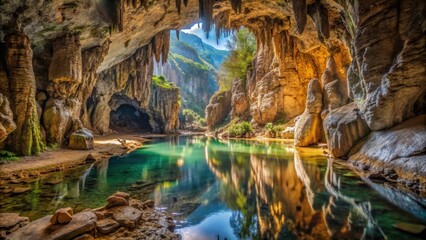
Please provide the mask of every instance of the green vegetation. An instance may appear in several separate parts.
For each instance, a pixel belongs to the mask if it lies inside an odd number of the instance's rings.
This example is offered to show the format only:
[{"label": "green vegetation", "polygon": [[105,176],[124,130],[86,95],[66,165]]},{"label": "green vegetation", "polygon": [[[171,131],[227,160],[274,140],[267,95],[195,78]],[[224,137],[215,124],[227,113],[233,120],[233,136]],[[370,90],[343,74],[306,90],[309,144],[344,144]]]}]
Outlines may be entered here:
[{"label": "green vegetation", "polygon": [[287,125],[282,123],[282,121],[275,123],[277,124],[271,123],[267,123],[265,126],[265,128],[269,134],[270,137],[274,137],[278,134],[286,129]]},{"label": "green vegetation", "polygon": [[0,161],[12,161],[19,160],[19,156],[18,158],[15,153],[4,150],[0,150]]},{"label": "green vegetation", "polygon": [[228,58],[224,61],[219,71],[219,88],[223,90],[231,89],[232,83],[235,79],[245,79],[246,77],[247,69],[250,65],[254,57],[256,49],[256,40],[253,34],[247,29],[242,28],[227,42],[227,46],[230,51]]},{"label": "green vegetation", "polygon": [[253,131],[251,124],[248,122],[244,121],[244,122],[233,124],[228,127],[228,133],[230,137],[243,137],[248,133],[252,133]]},{"label": "green vegetation", "polygon": [[185,124],[187,124],[191,125],[195,123],[196,125],[205,126],[206,126],[206,120],[197,113],[190,109],[183,109],[182,113],[185,121]]},{"label": "green vegetation", "polygon": [[163,76],[156,76],[155,74],[152,78],[152,82],[154,86],[159,87],[165,89],[173,89],[177,87],[172,83],[166,80],[167,79]]}]

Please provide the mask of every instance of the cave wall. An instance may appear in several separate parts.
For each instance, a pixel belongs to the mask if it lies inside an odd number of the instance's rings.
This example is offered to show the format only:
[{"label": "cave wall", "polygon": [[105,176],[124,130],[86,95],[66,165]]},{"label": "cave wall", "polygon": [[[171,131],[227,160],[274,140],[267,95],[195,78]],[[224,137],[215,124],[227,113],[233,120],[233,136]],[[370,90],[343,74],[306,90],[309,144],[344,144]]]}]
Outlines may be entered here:
[{"label": "cave wall", "polygon": [[[177,107],[164,100],[160,105],[151,100],[152,92],[151,79],[154,61],[165,63],[168,51],[169,30],[181,28],[201,18],[205,32],[216,24],[216,36],[235,30],[242,26],[249,28],[256,36],[258,43],[256,55],[246,78],[238,81],[230,94],[231,110],[225,109],[232,116],[245,118],[260,126],[280,119],[287,120],[306,112],[310,100],[309,83],[314,77],[319,80],[324,104],[319,114],[329,147],[334,156],[345,157],[349,154],[356,156],[370,156],[361,145],[355,149],[353,144],[370,144],[379,131],[400,131],[399,126],[408,127],[403,123],[424,113],[426,99],[425,37],[425,2],[413,0],[369,1],[334,0],[276,1],[269,0],[219,1],[178,1],[173,4],[166,0],[152,1],[63,1],[59,0],[45,1],[28,0],[24,1],[1,1],[0,6],[2,23],[0,27],[0,93],[7,98],[11,111],[3,106],[1,123],[13,113],[13,119],[16,129],[3,131],[9,135],[2,144],[23,155],[35,154],[43,150],[45,142],[65,144],[70,133],[85,127],[100,133],[108,132],[110,111],[115,108],[110,100],[116,94],[122,95],[141,109],[168,109],[161,113],[171,112]],[[420,147],[404,157],[423,156],[426,150]],[[171,129],[178,124],[173,119],[166,128]],[[169,114],[160,114],[162,118],[174,119]],[[214,112],[225,112],[219,107]],[[357,132],[348,138],[350,132]],[[360,141],[367,136],[367,142]],[[412,143],[406,140],[402,145]]]}]

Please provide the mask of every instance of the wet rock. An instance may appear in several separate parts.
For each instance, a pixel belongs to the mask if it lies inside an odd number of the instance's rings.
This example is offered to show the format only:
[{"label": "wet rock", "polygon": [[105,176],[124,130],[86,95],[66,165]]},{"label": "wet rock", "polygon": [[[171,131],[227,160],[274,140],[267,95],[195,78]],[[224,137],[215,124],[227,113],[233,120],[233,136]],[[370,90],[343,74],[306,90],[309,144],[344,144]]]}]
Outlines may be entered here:
[{"label": "wet rock", "polygon": [[69,207],[67,208],[58,209],[52,217],[51,216],[50,223],[54,225],[57,224],[66,224],[72,221],[73,217],[72,218],[73,212],[72,208]]},{"label": "wet rock", "polygon": [[367,135],[370,131],[364,117],[360,111],[355,103],[351,103],[331,111],[324,120],[323,125],[326,135],[328,147],[331,153],[335,157],[342,157],[346,156],[358,140]]},{"label": "wet rock", "polygon": [[85,160],[86,163],[92,163],[97,161],[98,159],[91,153],[89,154],[88,154]]},{"label": "wet rock", "polygon": [[142,203],[144,204],[144,205],[150,208],[154,207],[155,203],[153,200],[148,200]]},{"label": "wet rock", "polygon": [[110,219],[102,219],[104,220],[99,220],[97,223],[97,230],[103,234],[108,234],[114,231],[118,228],[120,227],[120,225],[117,221]]},{"label": "wet rock", "polygon": [[134,228],[142,215],[142,211],[139,210],[129,206],[118,206],[120,207],[115,207],[109,211],[113,212],[112,213],[114,220],[118,222],[121,225],[125,226],[129,228]]},{"label": "wet rock", "polygon": [[96,226],[96,216],[93,212],[88,211],[84,212],[81,212],[74,215],[72,221],[67,224],[63,225],[51,225],[50,221],[52,214],[32,222],[9,235],[8,234],[8,239],[32,240],[37,239],[53,239],[57,240],[62,239],[72,239],[83,234],[92,231]]},{"label": "wet rock", "polygon": [[425,231],[426,230],[426,226],[425,225],[408,223],[402,222],[398,222],[400,223],[393,224],[393,228],[394,227],[400,230],[413,234],[419,234]]},{"label": "wet rock", "polygon": [[30,188],[24,187],[18,187],[14,189],[12,193],[15,194],[19,194],[27,192],[31,190]]},{"label": "wet rock", "polygon": [[92,134],[89,130],[85,129],[80,129],[70,135],[69,146],[69,148],[77,150],[86,150],[93,149],[94,147],[94,138]]},{"label": "wet rock", "polygon": [[17,213],[0,213],[0,239],[4,239],[6,235],[7,235],[28,224],[30,222],[29,221],[28,217],[22,217]]},{"label": "wet rock", "polygon": [[108,197],[107,202],[108,202],[106,208],[110,208],[118,206],[129,206],[128,199],[129,199],[129,195],[126,193],[118,192],[112,195],[113,196]]}]

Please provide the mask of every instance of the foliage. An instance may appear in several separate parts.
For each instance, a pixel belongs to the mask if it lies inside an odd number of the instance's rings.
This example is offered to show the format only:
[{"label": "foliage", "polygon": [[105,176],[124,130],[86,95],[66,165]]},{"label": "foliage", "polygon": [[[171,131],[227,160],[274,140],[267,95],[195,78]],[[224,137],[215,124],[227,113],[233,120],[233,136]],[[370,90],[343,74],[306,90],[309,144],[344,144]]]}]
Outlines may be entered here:
[{"label": "foliage", "polygon": [[164,89],[173,89],[177,87],[172,83],[166,80],[167,79],[163,76],[158,76],[154,75],[152,78],[153,85]]},{"label": "foliage", "polygon": [[247,69],[250,65],[254,57],[256,49],[256,40],[254,36],[248,29],[242,28],[227,42],[227,46],[230,51],[230,53],[227,58],[223,63],[219,71],[219,85],[220,89],[226,90],[231,88],[233,80],[237,78],[241,79],[245,79],[246,75]]},{"label": "foliage", "polygon": [[229,125],[228,132],[230,137],[243,137],[246,133],[250,133],[254,131],[253,130],[251,124],[248,122],[244,121],[244,122],[238,124],[234,124],[230,126]]},{"label": "foliage", "polygon": [[194,124],[194,123],[201,126],[206,126],[206,120],[199,115],[199,114],[195,112],[191,109],[183,109],[182,113],[186,124]]},{"label": "foliage", "polygon": [[4,150],[0,150],[0,161],[12,161],[19,160],[19,156],[18,158],[15,153],[8,151]]}]

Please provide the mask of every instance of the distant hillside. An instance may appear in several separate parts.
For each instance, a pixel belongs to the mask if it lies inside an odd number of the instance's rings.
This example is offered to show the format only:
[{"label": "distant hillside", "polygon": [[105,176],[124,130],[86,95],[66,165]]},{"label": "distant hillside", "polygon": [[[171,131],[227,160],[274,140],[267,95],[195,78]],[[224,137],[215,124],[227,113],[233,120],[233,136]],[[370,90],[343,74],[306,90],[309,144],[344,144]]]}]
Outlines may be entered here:
[{"label": "distant hillside", "polygon": [[203,43],[201,39],[195,35],[180,32],[180,40],[177,40],[175,32],[171,32],[171,36],[170,49],[167,63],[165,65],[157,64],[154,67],[154,75],[164,75],[169,81],[173,82],[180,88],[182,100],[182,105],[181,109],[189,108],[204,117],[204,110],[214,92],[218,90],[218,85],[216,81],[216,71],[227,56],[229,51],[219,50],[207,44]]}]

